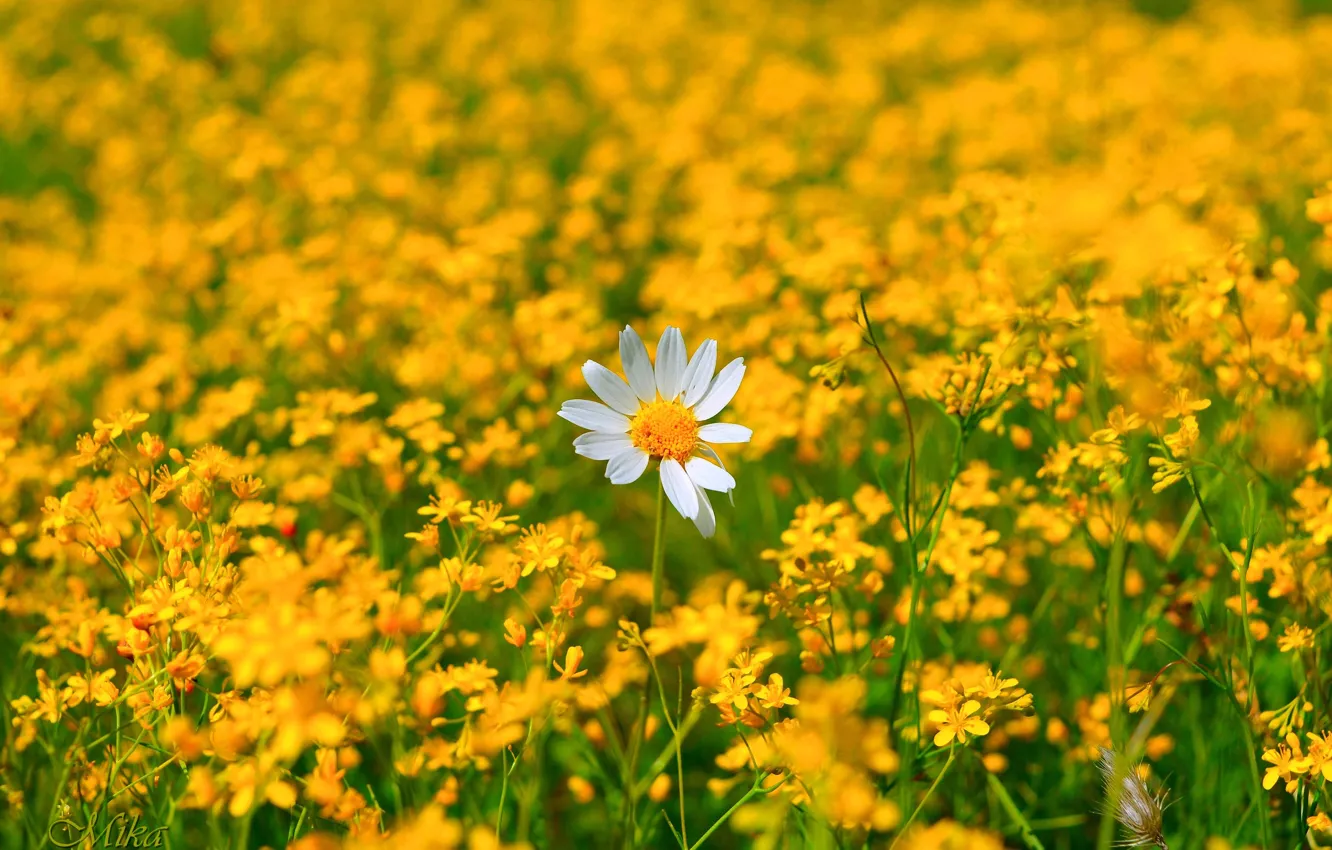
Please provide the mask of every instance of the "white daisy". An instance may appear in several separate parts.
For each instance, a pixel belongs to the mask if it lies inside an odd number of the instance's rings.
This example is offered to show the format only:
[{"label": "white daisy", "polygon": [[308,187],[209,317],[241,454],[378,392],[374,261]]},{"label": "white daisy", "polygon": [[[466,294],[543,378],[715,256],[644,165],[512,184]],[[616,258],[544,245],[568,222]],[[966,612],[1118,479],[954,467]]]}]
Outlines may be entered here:
[{"label": "white daisy", "polygon": [[667,328],[658,344],[655,368],[639,335],[627,325],[619,337],[620,357],[628,382],[597,362],[588,360],[581,369],[591,389],[605,404],[583,400],[565,401],[558,415],[576,425],[592,430],[574,439],[575,453],[591,459],[608,461],[606,476],[614,484],[630,484],[643,474],[651,459],[659,460],[660,482],[669,500],[682,515],[694,522],[704,537],[711,537],[716,529],[715,513],[704,490],[730,493],[736,485],[735,479],[725,470],[716,451],[708,443],[745,443],[751,438],[752,429],[728,423],[704,423],[720,413],[738,391],[745,369],[743,358],[736,358],[715,375],[717,341],[707,339],[687,361],[684,340],[678,328]]}]

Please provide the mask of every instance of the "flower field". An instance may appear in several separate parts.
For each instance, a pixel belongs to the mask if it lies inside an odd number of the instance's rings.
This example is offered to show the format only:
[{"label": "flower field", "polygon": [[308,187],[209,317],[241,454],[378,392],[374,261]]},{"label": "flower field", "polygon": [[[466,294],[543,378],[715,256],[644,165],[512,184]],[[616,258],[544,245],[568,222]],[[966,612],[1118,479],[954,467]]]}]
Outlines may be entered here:
[{"label": "flower field", "polygon": [[1332,484],[1332,19],[1318,2],[745,2],[658,0],[323,0],[0,0],[0,848],[787,848],[923,850],[1332,848]]}]

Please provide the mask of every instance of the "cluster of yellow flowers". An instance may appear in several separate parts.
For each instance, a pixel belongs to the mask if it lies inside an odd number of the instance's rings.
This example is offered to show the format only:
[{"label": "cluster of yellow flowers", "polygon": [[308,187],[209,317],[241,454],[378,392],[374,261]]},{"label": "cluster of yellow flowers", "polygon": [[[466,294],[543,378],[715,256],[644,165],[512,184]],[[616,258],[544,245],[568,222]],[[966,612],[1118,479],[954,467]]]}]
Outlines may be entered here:
[{"label": "cluster of yellow flowers", "polygon": [[[1318,785],[1332,778],[1332,737],[1327,733],[1320,734],[1308,733],[1309,748],[1307,753],[1303,752],[1299,737],[1292,732],[1286,735],[1284,742],[1263,751],[1262,759],[1269,764],[1264,775],[1263,784],[1264,789],[1271,789],[1281,782],[1286,792],[1302,800],[1318,796]],[[1307,823],[1311,830],[1323,833],[1332,832],[1332,820],[1321,808],[1307,818]]]},{"label": "cluster of yellow flowers", "polygon": [[1110,846],[1121,812],[1094,765],[1145,762],[1134,777],[1172,776],[1190,805],[1146,814],[1153,840],[1180,846],[1328,844],[1332,739],[1324,644],[1332,608],[1332,414],[1332,108],[1332,22],[1288,3],[1201,2],[1170,24],[1120,3],[703,4],[692,0],[463,3],[0,1],[0,656],[0,846],[100,840],[110,818],[153,825],[176,846],[414,847],[889,846],[900,848]]}]

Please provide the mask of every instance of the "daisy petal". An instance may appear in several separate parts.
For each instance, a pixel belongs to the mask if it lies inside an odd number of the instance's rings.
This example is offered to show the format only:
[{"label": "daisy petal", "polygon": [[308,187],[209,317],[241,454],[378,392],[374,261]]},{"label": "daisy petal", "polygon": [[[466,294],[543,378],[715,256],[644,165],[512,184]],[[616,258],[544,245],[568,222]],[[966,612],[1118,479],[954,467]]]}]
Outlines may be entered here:
[{"label": "daisy petal", "polygon": [[752,429],[737,424],[725,423],[714,423],[702,426],[699,431],[699,439],[709,442],[720,443],[744,443],[749,442],[752,436]]},{"label": "daisy petal", "polygon": [[657,391],[664,400],[674,400],[682,390],[682,381],[686,366],[686,350],[681,332],[677,328],[668,327],[664,332],[659,342],[656,354],[655,374]]},{"label": "daisy petal", "polygon": [[686,472],[695,485],[702,488],[720,492],[727,492],[735,488],[737,482],[730,474],[718,466],[702,458],[690,458],[685,467]]},{"label": "daisy petal", "polygon": [[600,403],[583,400],[572,400],[564,402],[557,415],[576,425],[599,432],[624,434],[628,432],[629,426],[628,418]]},{"label": "daisy petal", "polygon": [[719,413],[731,401],[738,389],[743,378],[745,370],[743,358],[737,358],[723,368],[712,383],[710,388],[694,409],[694,414],[699,421],[704,421]]},{"label": "daisy petal", "polygon": [[690,360],[682,378],[683,403],[690,408],[701,399],[710,384],[715,372],[717,344],[715,340],[708,339],[701,345]]},{"label": "daisy petal", "polygon": [[682,516],[691,520],[698,516],[699,504],[697,490],[682,465],[674,459],[665,459],[660,466],[660,474],[662,485],[668,498]]},{"label": "daisy petal", "polygon": [[708,457],[719,466],[726,470],[724,462],[716,451],[710,446],[706,444],[700,444],[697,449]]},{"label": "daisy petal", "polygon": [[656,399],[656,387],[652,364],[644,344],[639,336],[630,326],[626,325],[619,338],[620,355],[623,370],[633,391],[642,402],[649,403]]},{"label": "daisy petal", "polygon": [[[708,457],[720,467],[724,470],[726,470],[724,462],[719,454],[710,446],[705,443],[701,443],[698,447],[699,451]],[[732,506],[734,507],[734,490],[730,490],[727,494]]]},{"label": "daisy petal", "polygon": [[699,503],[699,512],[694,522],[699,531],[704,538],[711,538],[716,530],[716,515],[705,492],[701,489],[696,489],[696,493]]},{"label": "daisy petal", "polygon": [[634,446],[626,435],[595,432],[587,432],[574,439],[575,453],[583,457],[599,461],[606,461]]},{"label": "daisy petal", "polygon": [[614,485],[628,484],[637,480],[644,473],[649,461],[649,455],[634,446],[610,459],[606,472],[606,476]]},{"label": "daisy petal", "polygon": [[582,372],[589,386],[598,397],[617,412],[630,416],[634,415],[640,407],[634,392],[624,380],[599,363],[588,359],[582,368]]}]

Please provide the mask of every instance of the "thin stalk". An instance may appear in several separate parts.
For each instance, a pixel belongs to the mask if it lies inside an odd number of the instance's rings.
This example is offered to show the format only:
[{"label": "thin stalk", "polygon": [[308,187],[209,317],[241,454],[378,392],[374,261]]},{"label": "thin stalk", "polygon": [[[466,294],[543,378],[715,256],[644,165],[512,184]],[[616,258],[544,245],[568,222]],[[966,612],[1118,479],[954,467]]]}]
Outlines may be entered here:
[{"label": "thin stalk", "polygon": [[[1246,662],[1250,679],[1247,684],[1250,690],[1249,697],[1250,709],[1254,699],[1252,675],[1252,640],[1247,603],[1247,572],[1254,547],[1256,532],[1256,515],[1252,508],[1252,491],[1250,487],[1249,494],[1250,516],[1245,558],[1239,569],[1241,594],[1241,624],[1245,639]],[[1250,777],[1254,796],[1253,805],[1261,812],[1266,800],[1266,794],[1262,787],[1252,738],[1253,732],[1249,710],[1240,704],[1233,687],[1233,676],[1226,676],[1229,687],[1223,688],[1230,700],[1243,731],[1245,749],[1250,769]],[[1206,507],[1194,476],[1191,470],[1186,477],[1197,505],[1207,527],[1229,565],[1234,565],[1234,557],[1219,533]],[[1263,847],[1270,844],[1268,819],[1260,816],[1259,821]]]},{"label": "thin stalk", "polygon": [[407,658],[405,663],[408,667],[421,656],[434,642],[451,619],[452,614],[463,598],[461,591],[453,600],[446,598],[445,607],[435,628],[432,632]]},{"label": "thin stalk", "polygon": [[1036,836],[1032,824],[1023,815],[996,775],[986,770],[987,784],[995,794],[1001,806],[1013,821],[1019,826],[1020,834],[1024,844],[1031,850],[1044,850],[1043,845]]},{"label": "thin stalk", "polygon": [[[1106,625],[1106,643],[1109,656],[1107,674],[1111,711],[1110,731],[1112,746],[1122,747],[1124,734],[1124,703],[1122,649],[1120,638],[1120,625],[1123,589],[1124,563],[1126,559],[1126,546],[1122,534],[1116,532],[1107,566],[1106,590],[1107,602]],[[1097,844],[1098,850],[1108,850],[1114,843],[1119,799],[1122,788],[1122,777],[1116,777],[1110,786],[1110,793],[1099,825]]]},{"label": "thin stalk", "polygon": [[1253,743],[1250,739],[1253,731],[1247,714],[1232,691],[1227,692],[1244,735],[1243,741],[1249,768],[1251,784],[1254,796],[1254,805],[1260,813],[1259,821],[1262,838],[1262,847],[1270,846],[1268,819],[1263,813],[1266,797],[1261,783],[1259,767]]},{"label": "thin stalk", "polygon": [[901,827],[893,841],[889,846],[889,850],[893,849],[908,831],[936,790],[954,762],[956,750],[956,746],[950,746],[948,759],[928,790],[905,823]]},{"label": "thin stalk", "polygon": [[914,425],[904,391],[896,373],[883,352],[874,333],[868,314],[863,291],[860,297],[860,307],[866,333],[866,341],[870,344],[889,376],[902,406],[908,434],[909,456],[906,474],[908,496],[904,501],[904,525],[909,536],[914,534],[911,511],[916,498],[916,443]]},{"label": "thin stalk", "polygon": [[[636,808],[640,794],[637,775],[640,751],[646,737],[646,726],[650,715],[649,704],[650,680],[645,680],[640,702],[638,717],[630,743],[628,761],[626,766],[623,822],[625,830],[624,840],[626,849],[634,845],[636,828]],[[658,488],[652,567],[652,594],[650,616],[652,625],[656,625],[660,613],[665,554],[666,498],[664,488]]]},{"label": "thin stalk", "polygon": [[1122,746],[1124,720],[1123,711],[1125,677],[1121,635],[1124,575],[1127,558],[1127,545],[1121,530],[1114,537],[1109,558],[1107,574],[1107,597],[1106,642],[1109,659],[1108,682],[1112,711],[1112,740]]},{"label": "thin stalk", "polygon": [[774,792],[788,781],[790,776],[784,777],[781,781],[771,788],[765,789],[761,786],[762,774],[756,778],[752,787],[715,822],[708,829],[694,844],[690,846],[690,850],[696,850],[701,847],[712,834],[731,818],[735,812],[751,799],[758,796],[764,796]]},{"label": "thin stalk", "polygon": [[[931,534],[923,562],[918,563],[915,532],[907,524],[907,538],[908,550],[911,560],[911,600],[905,632],[902,659],[897,671],[889,717],[889,728],[892,729],[896,721],[906,666],[910,662],[915,629],[916,614],[923,588],[923,581],[926,574],[945,519],[954,484],[959,474],[966,443],[972,431],[980,398],[988,378],[989,370],[987,365],[977,386],[970,413],[964,418],[957,421],[958,435],[948,479],[937,505],[930,513],[931,523],[937,511],[938,521],[931,526]],[[919,711],[916,718],[919,726]]]},{"label": "thin stalk", "polygon": [[1257,530],[1256,513],[1254,509],[1252,482],[1248,488],[1248,508],[1246,520],[1246,543],[1244,559],[1238,571],[1238,578],[1241,594],[1241,616],[1245,642],[1246,670],[1246,686],[1248,690],[1248,711],[1252,713],[1256,700],[1256,685],[1254,679],[1254,652],[1252,632],[1249,621],[1249,597],[1247,576],[1255,546]]},{"label": "thin stalk", "polygon": [[664,769],[676,752],[676,738],[682,739],[688,736],[692,729],[702,717],[702,709],[694,705],[678,725],[678,733],[662,750],[649,766],[643,778],[638,781],[635,789],[637,794],[645,793],[650,786],[652,779]]},{"label": "thin stalk", "polygon": [[651,625],[656,626],[661,604],[665,543],[666,498],[664,488],[658,488],[654,543],[652,562],[652,580]]},{"label": "thin stalk", "polygon": [[124,786],[110,795],[108,802],[123,793],[130,790],[136,785],[149,779],[168,767],[176,763],[178,757],[173,755],[153,769],[134,780],[129,782]]},{"label": "thin stalk", "polygon": [[502,778],[501,791],[496,818],[495,832],[497,840],[502,840],[502,823],[507,795],[508,784],[508,780],[511,770],[507,764],[506,756],[507,750],[501,750],[501,768]]},{"label": "thin stalk", "polygon": [[907,615],[902,652],[902,661],[898,666],[889,720],[890,727],[896,722],[905,670],[911,660],[917,613],[923,590],[924,579],[945,518],[954,483],[959,473],[966,439],[965,431],[960,431],[954,453],[951,469],[940,502],[938,513],[938,522],[933,525],[929,542],[922,563],[916,563],[914,558],[911,567],[911,603]]},{"label": "thin stalk", "polygon": [[[681,843],[687,847],[687,830],[685,820],[685,808],[682,754],[682,737],[678,726],[671,716],[662,680],[655,660],[648,651],[646,646],[640,642],[639,645],[646,657],[650,667],[652,678],[656,683],[664,718],[671,732],[674,744],[677,769],[677,791],[679,798]],[[649,772],[648,776],[655,778],[655,774]]]}]

